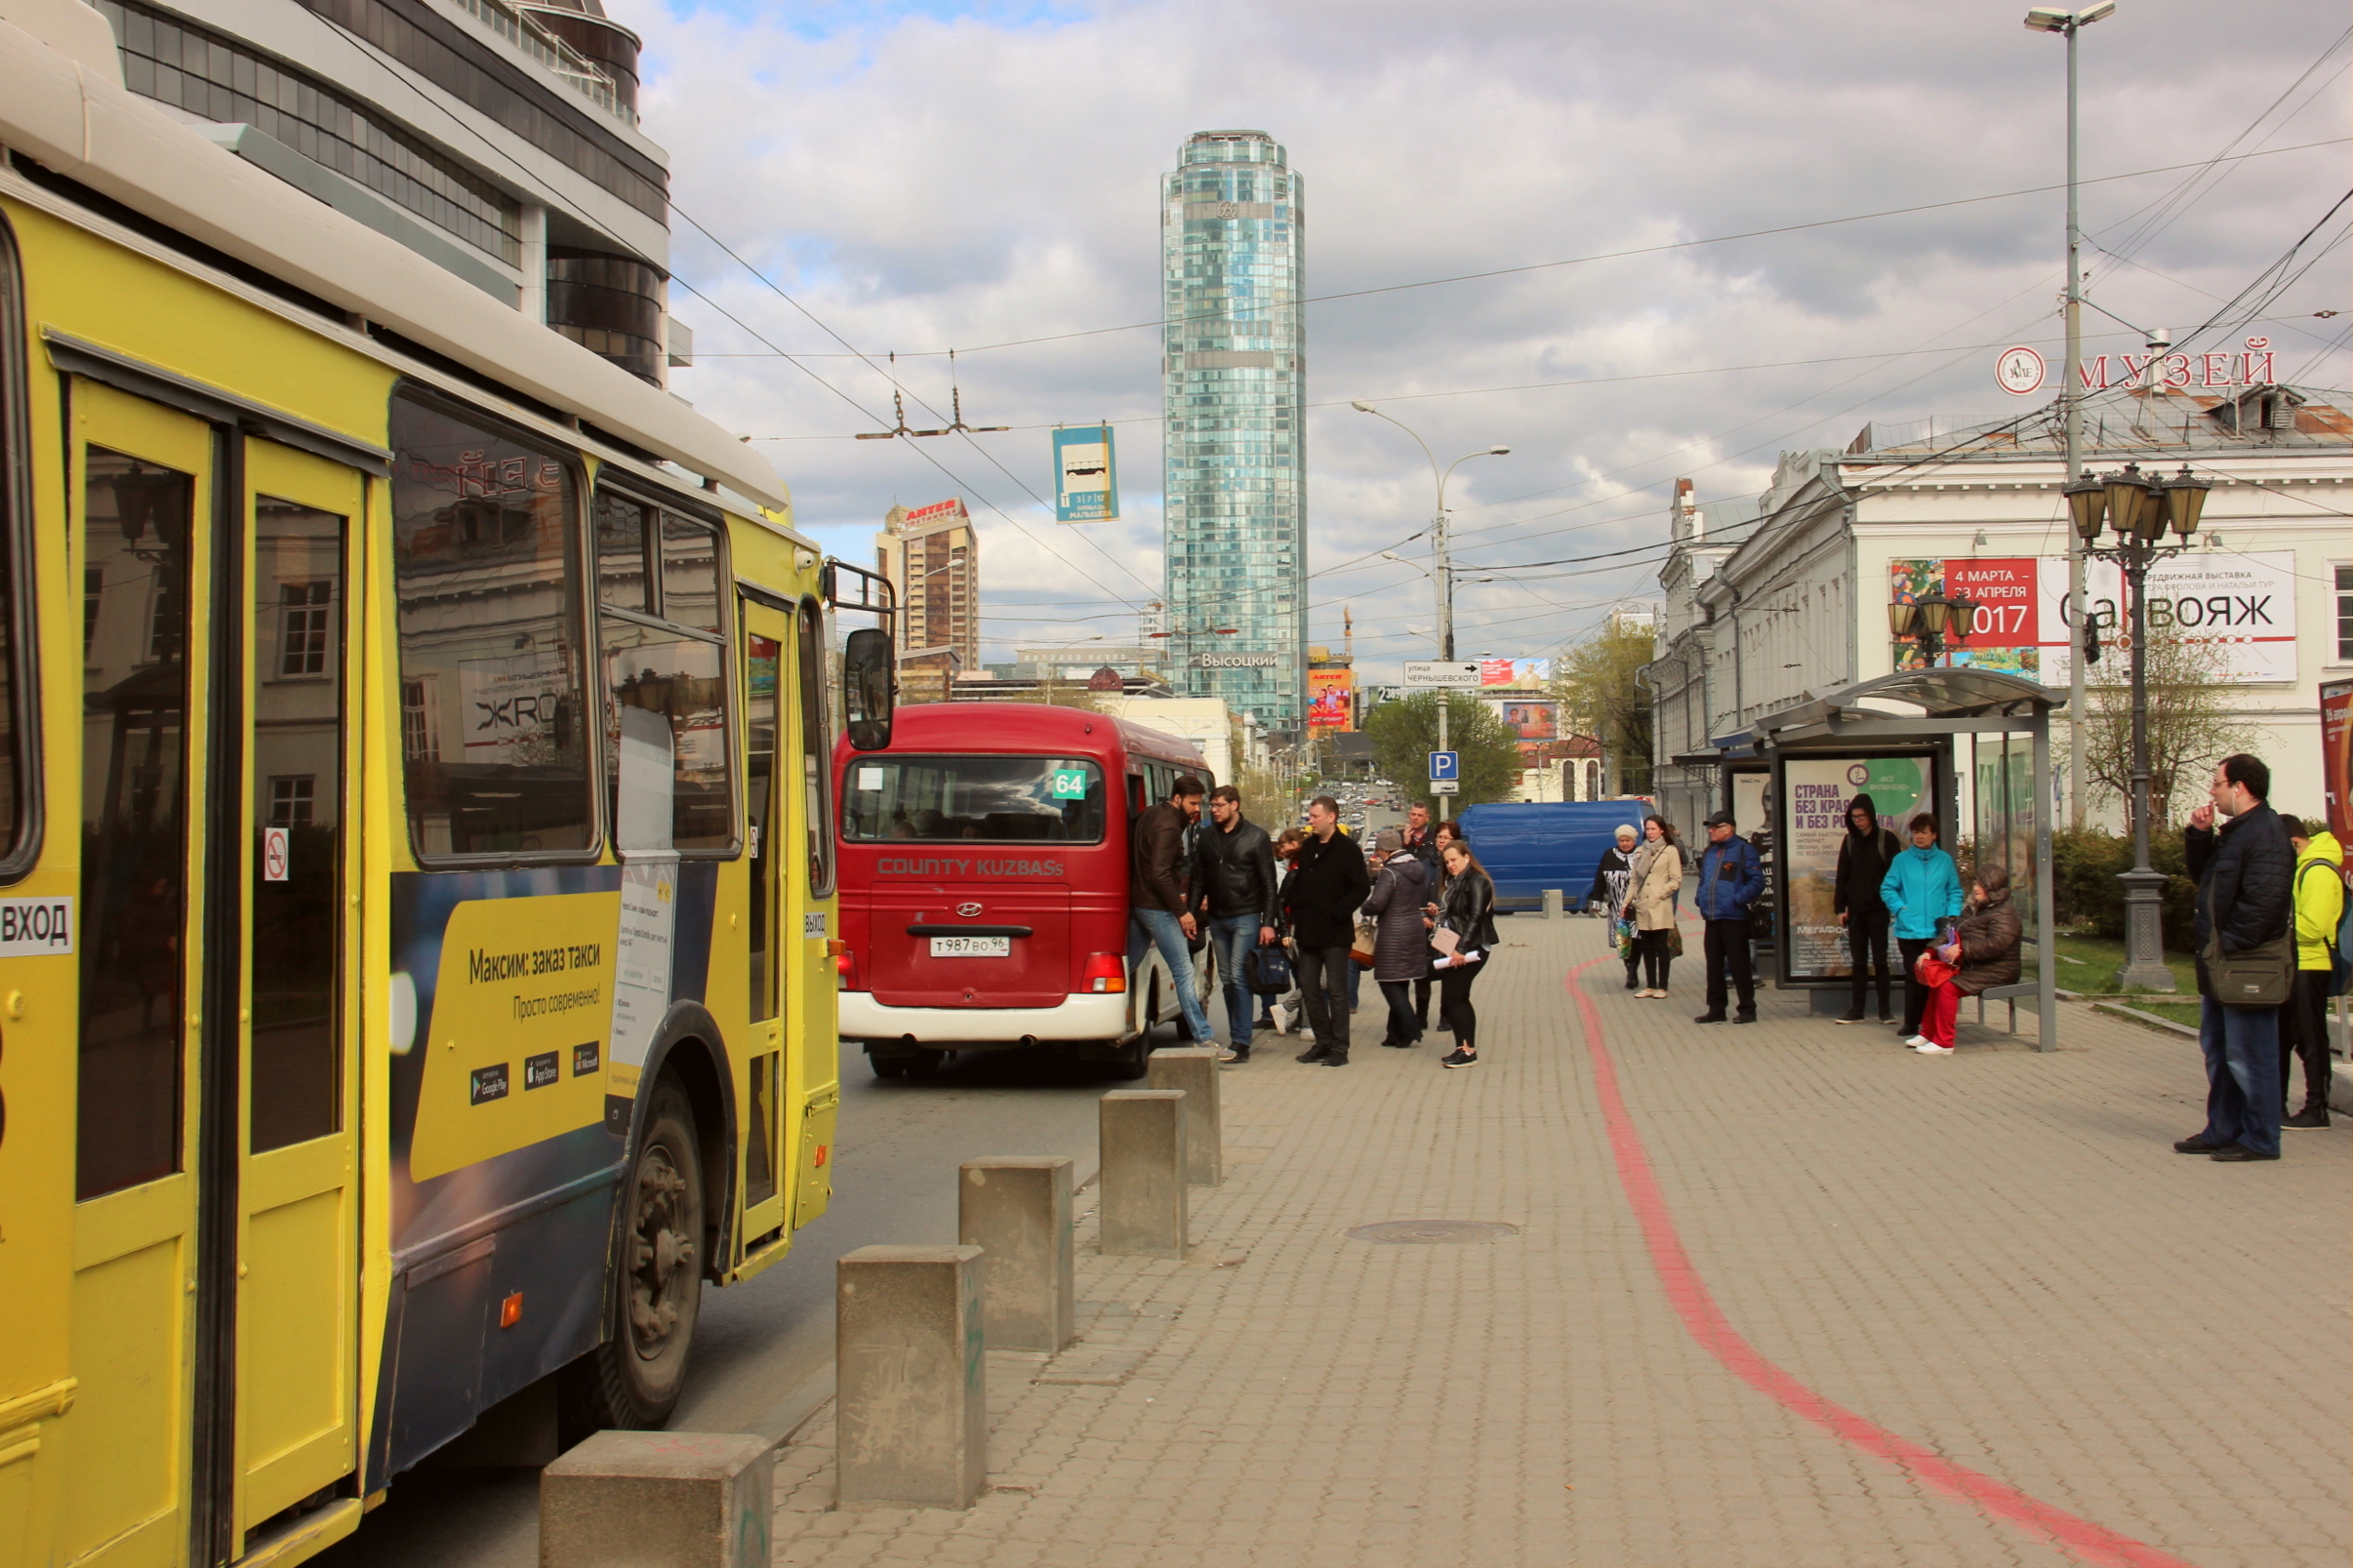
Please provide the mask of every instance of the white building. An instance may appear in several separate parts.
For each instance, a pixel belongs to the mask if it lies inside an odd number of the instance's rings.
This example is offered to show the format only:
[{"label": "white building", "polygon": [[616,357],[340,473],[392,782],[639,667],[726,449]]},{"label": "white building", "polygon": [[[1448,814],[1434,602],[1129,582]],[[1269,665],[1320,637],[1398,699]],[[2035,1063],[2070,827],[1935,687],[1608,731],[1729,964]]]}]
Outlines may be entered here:
[{"label": "white building", "polygon": [[1105,694],[1095,698],[1095,705],[1106,714],[1143,724],[1197,744],[1219,784],[1237,783],[1241,764],[1264,768],[1271,764],[1266,732],[1254,715],[1241,715],[1240,753],[1236,746],[1236,716],[1224,698],[1121,696]]},{"label": "white building", "polygon": [[[1847,450],[1785,453],[1769,489],[1755,503],[1696,503],[1688,481],[1678,482],[1656,658],[1644,675],[1654,694],[1657,797],[1675,821],[1696,822],[1721,801],[1711,743],[1746,733],[1758,717],[1833,689],[1891,672],[1917,650],[1890,636],[1886,605],[1940,582],[1983,603],[1967,648],[1946,661],[2008,670],[2064,689],[2071,642],[2065,623],[2069,526],[2058,425],[2046,412],[2031,421],[1979,425],[1865,426]],[[2273,799],[2286,812],[2322,809],[2318,683],[2353,673],[2353,416],[2284,387],[2257,384],[2213,395],[2131,389],[2086,400],[2086,469],[2102,474],[2130,462],[2168,478],[2183,468],[2212,484],[2193,549],[2151,572],[2149,600],[2167,634],[2199,642],[2274,774]],[[2109,649],[2099,676],[2114,682],[2124,665],[2122,592],[2116,569],[2094,562],[2087,589]],[[2054,771],[2076,774],[2064,712],[2054,715]],[[2110,799],[2089,812],[2091,824],[2119,826],[2122,808]]]}]

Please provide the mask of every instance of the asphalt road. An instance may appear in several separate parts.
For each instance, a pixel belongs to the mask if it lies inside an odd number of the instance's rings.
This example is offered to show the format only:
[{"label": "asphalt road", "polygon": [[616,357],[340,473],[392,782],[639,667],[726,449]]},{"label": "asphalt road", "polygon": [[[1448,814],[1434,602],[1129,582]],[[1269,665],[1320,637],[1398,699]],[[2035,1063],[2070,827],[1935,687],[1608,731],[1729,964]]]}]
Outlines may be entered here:
[{"label": "asphalt road", "polygon": [[[1098,1066],[1065,1064],[1035,1054],[979,1055],[950,1065],[929,1082],[876,1080],[854,1047],[841,1057],[843,1100],[836,1153],[836,1189],[829,1212],[798,1234],[792,1255],[749,1283],[705,1293],[689,1387],[670,1426],[680,1430],[755,1431],[790,1418],[795,1392],[832,1366],[833,1259],[868,1243],[953,1242],[956,1238],[955,1175],[961,1161],[988,1154],[1066,1154],[1076,1158],[1082,1181],[1095,1167],[1096,1099],[1107,1089],[1129,1086]],[[369,1515],[356,1536],[313,1559],[325,1568],[409,1568],[426,1561],[439,1568],[537,1568],[537,1470],[437,1467],[428,1466],[396,1480],[385,1505]]]}]

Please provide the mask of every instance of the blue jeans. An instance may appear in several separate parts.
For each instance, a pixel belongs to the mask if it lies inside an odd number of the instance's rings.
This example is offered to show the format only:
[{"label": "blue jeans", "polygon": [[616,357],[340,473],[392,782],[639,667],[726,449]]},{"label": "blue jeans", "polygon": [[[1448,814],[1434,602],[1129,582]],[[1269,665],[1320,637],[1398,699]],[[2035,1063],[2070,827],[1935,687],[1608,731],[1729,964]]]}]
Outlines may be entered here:
[{"label": "blue jeans", "polygon": [[1257,946],[1258,933],[1262,923],[1256,914],[1209,918],[1209,934],[1225,1003],[1232,1043],[1236,1050],[1246,1050],[1252,1040],[1253,995],[1249,987],[1245,967],[1248,954]]},{"label": "blue jeans", "polygon": [[2281,1148],[2281,1115],[2279,1013],[2277,1008],[2226,1006],[2210,997],[2202,997],[2200,1038],[2210,1084],[2208,1124],[2199,1137],[2211,1143],[2238,1143],[2257,1154],[2277,1155]]},{"label": "blue jeans", "polygon": [[1195,984],[1193,963],[1179,916],[1164,910],[1132,908],[1127,959],[1131,976],[1139,976],[1147,951],[1156,947],[1172,974],[1186,1029],[1194,1041],[1207,1043],[1215,1038]]}]

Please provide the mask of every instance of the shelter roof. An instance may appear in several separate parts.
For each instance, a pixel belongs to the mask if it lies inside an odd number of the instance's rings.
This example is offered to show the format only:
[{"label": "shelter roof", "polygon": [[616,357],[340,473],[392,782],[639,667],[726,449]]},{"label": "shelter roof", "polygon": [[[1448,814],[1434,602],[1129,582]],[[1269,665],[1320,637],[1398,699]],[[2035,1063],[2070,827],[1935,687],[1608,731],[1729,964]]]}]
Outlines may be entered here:
[{"label": "shelter roof", "polygon": [[2063,696],[2036,682],[2006,673],[1973,668],[1941,666],[1904,670],[1839,688],[1759,718],[1753,732],[1760,741],[1816,726],[1857,724],[1877,719],[1896,724],[1915,719],[1962,719],[2006,716],[2034,717],[2061,704]]}]

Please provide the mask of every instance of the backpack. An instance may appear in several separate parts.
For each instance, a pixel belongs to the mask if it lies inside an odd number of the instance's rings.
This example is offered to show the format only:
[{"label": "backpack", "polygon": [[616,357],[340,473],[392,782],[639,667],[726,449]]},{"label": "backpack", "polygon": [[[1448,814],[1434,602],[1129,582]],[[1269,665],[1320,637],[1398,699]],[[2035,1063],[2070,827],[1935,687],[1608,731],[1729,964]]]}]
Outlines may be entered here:
[{"label": "backpack", "polygon": [[1244,957],[1244,979],[1252,994],[1273,997],[1287,994],[1294,986],[1291,965],[1286,951],[1280,944],[1254,946]]}]

